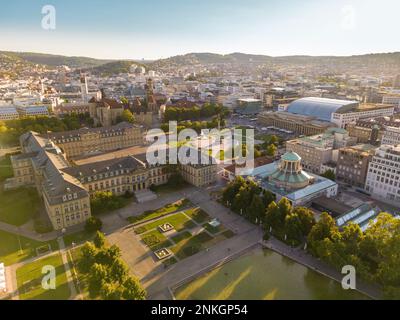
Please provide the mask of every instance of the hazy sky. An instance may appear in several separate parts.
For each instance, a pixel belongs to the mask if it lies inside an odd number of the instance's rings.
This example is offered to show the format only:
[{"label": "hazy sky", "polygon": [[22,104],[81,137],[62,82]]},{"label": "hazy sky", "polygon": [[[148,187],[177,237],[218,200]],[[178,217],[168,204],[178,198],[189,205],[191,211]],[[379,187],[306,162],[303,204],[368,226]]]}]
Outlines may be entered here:
[{"label": "hazy sky", "polygon": [[[271,55],[275,56],[303,54],[312,55],[346,55],[376,52],[387,52],[400,51],[399,26],[400,0],[142,0],[0,0],[0,50],[26,51],[120,59],[152,59],[193,52],[205,52],[226,53],[239,52]],[[50,4],[56,8],[56,30],[46,30],[42,28],[42,6]]]}]

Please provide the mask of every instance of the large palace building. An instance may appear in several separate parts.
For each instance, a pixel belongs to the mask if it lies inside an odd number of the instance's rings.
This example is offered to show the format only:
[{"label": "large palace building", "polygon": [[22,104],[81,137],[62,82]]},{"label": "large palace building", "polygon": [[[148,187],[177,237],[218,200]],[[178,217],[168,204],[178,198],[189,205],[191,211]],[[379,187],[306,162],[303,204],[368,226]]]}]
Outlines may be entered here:
[{"label": "large palace building", "polygon": [[[117,129],[104,128],[79,131],[74,135],[66,132],[55,135],[44,136],[34,132],[28,132],[20,137],[22,153],[11,157],[11,161],[14,174],[13,178],[7,180],[5,188],[9,189],[30,186],[35,187],[43,200],[45,209],[54,229],[59,230],[83,223],[91,216],[90,198],[95,192],[106,191],[118,196],[130,193],[137,195],[147,193],[151,187],[166,184],[173,170],[169,170],[168,164],[150,164],[147,160],[146,154],[142,152],[138,154],[130,152],[131,148],[116,150],[127,145],[132,147],[134,141],[139,143],[139,138],[131,140],[124,135],[124,129],[129,130],[135,128],[130,125],[125,124]],[[184,180],[198,187],[203,187],[216,182],[217,170],[216,162],[211,160],[205,164],[181,164],[177,166]],[[103,155],[105,159],[72,165],[69,157],[79,155],[78,149],[81,154],[100,151],[115,150]],[[80,145],[80,141],[90,141],[91,143]],[[82,135],[90,135],[82,140]],[[127,154],[120,152],[127,149]],[[119,157],[115,156],[119,152]],[[110,153],[111,157],[107,158]]]},{"label": "large palace building", "polygon": [[89,128],[84,128],[72,131],[56,133],[50,133],[44,136],[51,140],[62,149],[68,158],[71,158],[115,150],[143,144],[143,135],[141,127],[133,124],[123,122],[111,127]]}]

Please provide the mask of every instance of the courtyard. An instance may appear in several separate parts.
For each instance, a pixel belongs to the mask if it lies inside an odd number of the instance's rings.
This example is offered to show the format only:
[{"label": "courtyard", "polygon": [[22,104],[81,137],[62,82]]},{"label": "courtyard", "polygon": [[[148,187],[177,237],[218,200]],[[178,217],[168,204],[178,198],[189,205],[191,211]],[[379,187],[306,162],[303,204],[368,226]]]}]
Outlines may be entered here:
[{"label": "courtyard", "polygon": [[207,250],[219,242],[230,238],[234,236],[234,232],[221,225],[214,227],[209,224],[212,218],[204,211],[198,207],[193,206],[183,211],[168,213],[167,216],[163,215],[150,221],[146,221],[134,227],[135,234],[139,236],[141,240],[154,254],[154,258],[162,262],[165,266],[169,266],[177,262],[193,255],[203,250]]}]

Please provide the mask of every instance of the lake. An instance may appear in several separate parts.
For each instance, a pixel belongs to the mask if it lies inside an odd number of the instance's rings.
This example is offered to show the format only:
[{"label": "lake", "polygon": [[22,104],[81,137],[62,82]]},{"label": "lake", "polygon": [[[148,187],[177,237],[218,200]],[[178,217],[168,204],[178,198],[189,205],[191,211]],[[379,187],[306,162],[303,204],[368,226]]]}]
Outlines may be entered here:
[{"label": "lake", "polygon": [[251,252],[236,259],[214,270],[179,288],[175,292],[176,299],[181,300],[360,300],[369,298],[356,291],[352,290],[343,290],[339,283],[285,257],[270,250],[258,248]]}]

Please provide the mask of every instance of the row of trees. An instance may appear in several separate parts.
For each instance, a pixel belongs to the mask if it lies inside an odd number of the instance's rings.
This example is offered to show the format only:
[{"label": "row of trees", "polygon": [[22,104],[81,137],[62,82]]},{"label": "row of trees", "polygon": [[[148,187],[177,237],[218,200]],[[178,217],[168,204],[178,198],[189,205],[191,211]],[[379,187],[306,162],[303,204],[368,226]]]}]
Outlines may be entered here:
[{"label": "row of trees", "polygon": [[400,299],[400,220],[387,213],[381,213],[365,232],[361,230],[360,226],[354,223],[350,223],[341,229],[337,227],[335,219],[327,213],[322,213],[317,223],[310,209],[302,207],[292,207],[291,203],[284,197],[277,204],[272,194],[262,192],[258,186],[252,181],[238,177],[225,188],[222,197],[224,203],[234,211],[244,216],[251,221],[263,225],[265,232],[265,238],[269,238],[271,234],[286,242],[297,245],[305,241],[307,242],[310,253],[330,264],[339,270],[346,265],[353,265],[360,277],[368,281],[378,283],[383,286],[385,297],[389,299]]},{"label": "row of trees", "polygon": [[229,207],[235,212],[242,215],[252,222],[264,226],[267,238],[272,233],[283,240],[286,240],[297,244],[303,240],[308,234],[315,223],[314,215],[309,209],[302,207],[293,208],[289,200],[283,197],[278,203],[275,202],[276,198],[274,194],[259,187],[257,183],[250,179],[245,180],[241,177],[238,177],[224,189],[222,196],[225,205]]},{"label": "row of trees", "polygon": [[364,233],[357,224],[351,223],[345,226],[343,230],[339,230],[333,218],[328,213],[323,213],[320,219],[311,230],[307,238],[310,252],[315,256],[320,258],[340,270],[345,265],[353,265],[356,269],[358,274],[365,280],[378,283],[383,286],[385,297],[388,299],[400,299],[400,220],[387,213],[381,213],[375,221],[370,226]]},{"label": "row of trees", "polygon": [[[182,121],[178,123],[177,129],[178,133],[183,130],[186,129],[192,129],[196,131],[198,133],[200,133],[202,129],[210,129],[217,128],[219,123],[221,127],[225,127],[225,121],[224,119],[218,120],[218,118],[215,118],[210,121],[195,121],[193,122],[189,120],[187,121]],[[164,132],[168,132],[170,131],[169,124],[167,123],[163,123],[160,127]]]},{"label": "row of trees", "polygon": [[4,122],[0,121],[0,144],[10,146],[18,144],[19,138],[22,134],[28,131],[34,131],[43,134],[47,133],[48,131],[55,132],[59,132],[78,129],[83,126],[93,126],[93,119],[91,119],[89,114],[73,114],[71,115],[66,115],[61,119],[54,117],[41,116],[33,117],[28,117]]},{"label": "row of trees", "polygon": [[146,297],[146,293],[137,279],[129,275],[129,268],[121,258],[121,252],[119,248],[114,245],[110,247],[106,245],[105,235],[98,231],[93,242],[88,242],[81,248],[81,258],[78,265],[80,272],[87,275],[88,286],[90,297],[94,299],[99,297],[104,300],[144,300]]},{"label": "row of trees", "polygon": [[266,208],[271,202],[275,200],[275,195],[267,191],[262,190],[253,180],[246,180],[241,177],[238,177],[224,189],[222,196],[222,200],[226,206],[230,208],[235,212],[243,216],[249,220],[257,224],[262,224],[265,219],[265,212]]},{"label": "row of trees", "polygon": [[221,105],[212,103],[206,103],[200,107],[197,106],[190,108],[168,107],[164,114],[164,122],[173,121],[196,120],[207,118],[218,115],[223,118],[229,114],[229,110]]}]

